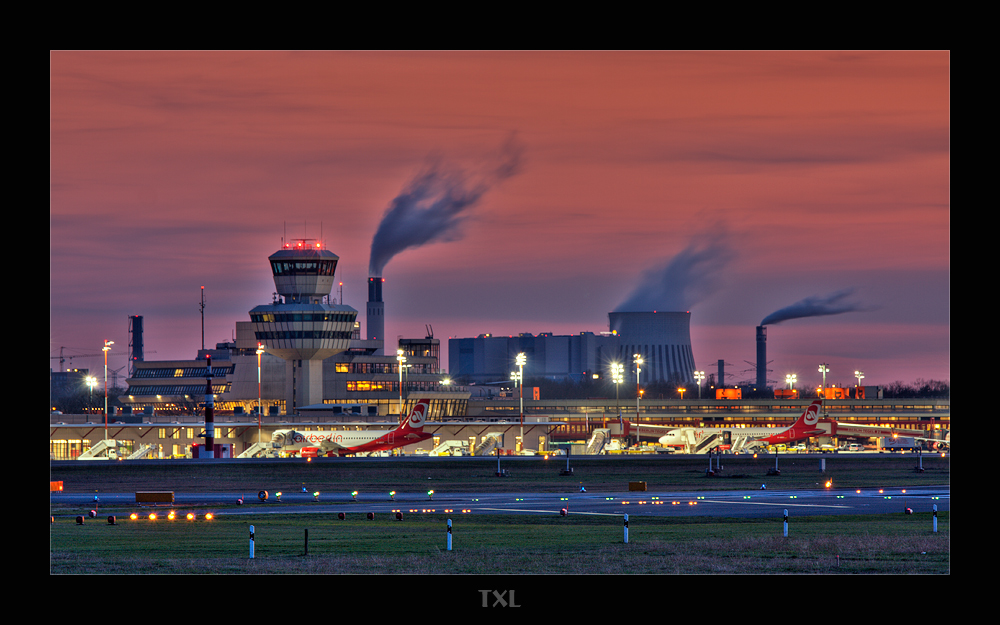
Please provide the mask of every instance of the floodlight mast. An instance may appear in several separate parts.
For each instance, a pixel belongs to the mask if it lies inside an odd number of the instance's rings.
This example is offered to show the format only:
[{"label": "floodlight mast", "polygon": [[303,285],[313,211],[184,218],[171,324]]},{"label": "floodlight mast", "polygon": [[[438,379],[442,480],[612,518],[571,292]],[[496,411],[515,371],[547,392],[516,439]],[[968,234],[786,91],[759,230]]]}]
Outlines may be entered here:
[{"label": "floodlight mast", "polygon": [[526,354],[523,351],[516,356],[516,363],[519,368],[518,376],[520,393],[519,392],[520,400],[520,436],[521,446],[523,450],[523,425],[524,421],[523,402],[523,369],[526,362]]}]

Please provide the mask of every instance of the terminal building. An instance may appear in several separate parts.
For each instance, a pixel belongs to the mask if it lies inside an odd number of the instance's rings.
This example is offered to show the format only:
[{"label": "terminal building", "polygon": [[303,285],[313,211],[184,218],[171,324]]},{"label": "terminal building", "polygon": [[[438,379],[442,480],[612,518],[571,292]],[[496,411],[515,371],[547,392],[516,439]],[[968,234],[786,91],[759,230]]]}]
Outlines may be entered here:
[{"label": "terminal building", "polygon": [[[563,449],[577,456],[595,453],[594,443],[624,437],[615,399],[524,399],[523,423],[518,399],[472,399],[467,392],[414,392],[405,399],[404,411],[420,398],[428,397],[434,407],[424,427],[433,438],[395,451],[406,455],[429,453],[456,442],[467,451],[478,448],[485,439],[494,438],[501,453],[514,454],[526,449],[541,452]],[[104,437],[117,441],[118,458],[175,458],[192,457],[192,447],[203,443],[204,417],[197,414],[155,414],[111,415],[106,426],[100,414],[51,415],[50,423],[50,458],[54,460],[78,459],[99,446]],[[303,432],[332,430],[387,429],[396,424],[395,414],[379,415],[375,404],[324,404],[287,416],[221,413],[215,417],[215,445],[226,450],[223,457],[236,458],[252,450],[256,443],[270,441],[276,430],[294,429]],[[714,427],[722,429],[757,426],[788,427],[796,420],[810,400],[644,400],[637,411],[633,404],[623,415],[634,426]],[[925,399],[846,399],[824,401],[825,416],[847,425],[878,425],[925,432],[927,437],[947,439],[950,431],[950,401]]]}]

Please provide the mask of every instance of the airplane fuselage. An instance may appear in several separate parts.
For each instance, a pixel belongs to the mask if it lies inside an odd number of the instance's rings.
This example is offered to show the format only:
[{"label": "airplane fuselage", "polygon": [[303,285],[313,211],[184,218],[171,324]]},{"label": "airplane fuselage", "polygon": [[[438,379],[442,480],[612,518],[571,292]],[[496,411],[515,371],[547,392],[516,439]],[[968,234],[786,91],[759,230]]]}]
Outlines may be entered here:
[{"label": "airplane fuselage", "polygon": [[336,452],[340,454],[349,454],[388,450],[418,442],[431,438],[431,434],[425,434],[421,432],[402,432],[398,430],[359,431],[343,430],[300,432],[293,430],[275,431],[276,440],[279,435],[284,439],[277,440],[284,450],[293,451],[311,447],[319,448],[325,452]]},{"label": "airplane fuselage", "polygon": [[683,445],[688,444],[690,440],[699,441],[706,437],[727,432],[734,436],[740,436],[770,444],[785,443],[806,439],[812,436],[816,436],[826,433],[822,430],[817,429],[809,430],[796,430],[791,427],[779,429],[775,428],[749,427],[751,428],[678,428],[669,432],[658,440],[663,445]]}]

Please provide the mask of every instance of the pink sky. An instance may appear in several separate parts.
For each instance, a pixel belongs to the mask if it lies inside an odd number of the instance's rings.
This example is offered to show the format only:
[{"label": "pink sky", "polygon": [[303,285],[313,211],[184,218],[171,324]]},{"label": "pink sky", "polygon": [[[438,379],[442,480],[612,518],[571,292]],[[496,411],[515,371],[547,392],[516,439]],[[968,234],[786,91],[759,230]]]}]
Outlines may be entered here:
[{"label": "pink sky", "polygon": [[[200,286],[206,286],[205,346],[232,339],[235,323],[274,292],[266,258],[288,237],[320,238],[339,258],[344,301],[364,315],[372,239],[389,205],[431,161],[476,180],[497,163],[504,145],[516,145],[520,157],[514,174],[485,182],[489,187],[446,238],[397,253],[384,267],[387,337],[422,337],[429,323],[446,350],[448,337],[520,333],[606,331],[609,313],[634,291],[647,271],[714,237],[727,259],[692,276],[692,341],[697,366],[712,374],[720,358],[742,372],[755,360],[755,328],[766,315],[806,298],[850,289],[857,311],[784,321],[767,328],[773,380],[795,372],[804,383],[819,383],[818,363],[831,363],[827,382],[853,384],[853,370],[864,369],[867,384],[950,378],[950,61],[949,52],[52,52],[51,57],[50,355],[98,353],[106,338],[128,351],[128,315],[144,315],[147,359],[191,359],[201,345]],[[73,366],[98,368],[100,358],[79,358]],[[112,371],[127,364],[123,354],[108,361]]]}]

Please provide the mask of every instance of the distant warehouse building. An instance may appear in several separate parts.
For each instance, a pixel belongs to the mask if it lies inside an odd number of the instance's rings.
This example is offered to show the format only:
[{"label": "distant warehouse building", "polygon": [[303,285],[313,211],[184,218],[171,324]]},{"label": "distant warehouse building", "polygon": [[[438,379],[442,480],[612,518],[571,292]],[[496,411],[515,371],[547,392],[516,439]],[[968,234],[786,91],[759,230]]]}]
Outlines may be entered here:
[{"label": "distant warehouse building", "polygon": [[690,312],[654,312],[609,312],[610,332],[582,332],[576,335],[563,335],[522,333],[517,336],[493,336],[485,333],[475,338],[449,339],[449,369],[453,380],[460,384],[477,384],[509,380],[519,353],[526,353],[525,378],[540,377],[559,380],[568,379],[576,381],[593,375],[606,376],[611,362],[626,365],[626,371],[634,371],[634,354],[640,354],[643,360],[642,371],[643,380],[675,383],[692,383],[695,366],[690,337]]},{"label": "distant warehouse building", "polygon": [[555,336],[551,333],[532,334],[524,333],[514,336],[493,336],[485,333],[475,338],[449,339],[449,373],[458,384],[479,384],[510,379],[511,372],[517,369],[516,358],[519,353],[526,353],[525,378],[540,377],[559,380],[566,379],[577,381],[589,376],[607,374],[607,363],[619,358],[619,337],[605,333],[581,332],[580,334]]}]

